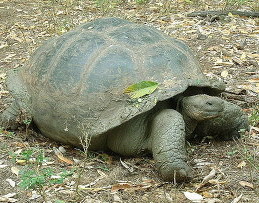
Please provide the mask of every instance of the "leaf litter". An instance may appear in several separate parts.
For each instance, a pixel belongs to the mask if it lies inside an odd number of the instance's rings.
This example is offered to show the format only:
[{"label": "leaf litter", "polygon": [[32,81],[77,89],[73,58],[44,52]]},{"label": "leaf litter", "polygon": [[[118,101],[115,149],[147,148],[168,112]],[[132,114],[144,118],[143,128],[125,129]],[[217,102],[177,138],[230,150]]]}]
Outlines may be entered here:
[{"label": "leaf litter", "polygon": [[[95,1],[62,1],[58,4],[53,1],[24,2],[6,1],[1,1],[8,12],[13,12],[12,16],[3,13],[0,47],[1,52],[0,62],[1,66],[0,79],[0,105],[2,109],[7,108],[9,92],[5,89],[4,82],[6,75],[5,70],[23,65],[39,44],[46,39],[63,33],[81,23],[92,20],[98,17],[113,15],[114,16],[124,14],[127,19],[137,22],[155,26],[173,37],[185,40],[196,52],[203,66],[203,70],[206,75],[223,80],[230,92],[244,92],[245,102],[238,103],[250,113],[253,109],[253,104],[258,104],[258,67],[259,55],[256,51],[258,47],[258,20],[229,15],[222,21],[211,22],[205,18],[187,18],[185,14],[190,10],[196,10],[195,6],[183,0],[175,1],[177,6],[167,5],[165,1],[155,1],[144,6],[134,4],[134,1],[111,8],[102,11],[102,5],[97,5]],[[247,151],[257,149],[259,131],[257,130],[259,126],[251,126],[251,133],[242,141],[242,145],[227,142],[218,144],[213,143],[203,144],[191,153],[192,160],[204,160],[197,164],[197,174],[192,183],[184,185],[184,189],[173,186],[169,183],[162,183],[152,169],[155,165],[150,158],[141,159],[133,158],[123,162],[118,158],[108,162],[99,157],[91,159],[85,167],[85,171],[82,177],[83,185],[88,186],[90,192],[85,196],[86,200],[98,202],[118,201],[129,202],[167,201],[184,202],[187,198],[181,194],[183,190],[195,191],[197,183],[207,182],[200,188],[201,194],[206,201],[228,201],[238,202],[242,200],[255,203],[257,197],[253,191],[257,184],[258,171],[252,170],[249,162],[233,150],[236,146]],[[21,147],[27,147],[19,137],[11,138],[7,137],[8,132],[0,133],[1,142],[8,147],[8,150],[1,148],[1,159],[8,160],[0,164],[1,180],[0,187],[3,191],[0,195],[7,202],[24,202],[36,192],[34,190],[29,196],[18,188],[18,186],[12,187],[7,179],[18,182],[20,168],[33,163],[27,162],[23,165],[19,165],[6,155],[10,151],[17,151]],[[56,168],[63,167],[67,169],[76,165],[73,160],[79,160],[81,168],[85,166],[81,163],[84,159],[80,154],[72,150],[55,154],[52,150],[49,150],[49,146],[59,148],[56,144],[42,138],[35,138],[30,135],[25,139],[29,139],[29,145],[36,146],[40,144],[48,153],[51,165]],[[64,185],[57,185],[57,190],[47,190],[50,197],[54,196],[58,199],[79,198],[72,183],[71,186],[65,184],[67,195],[58,192]],[[221,5],[201,0],[198,9],[207,10]],[[218,170],[216,175],[204,181],[214,166],[225,173],[221,174]],[[156,179],[149,184],[139,180],[145,176]],[[41,203],[41,197],[37,194],[34,199]],[[241,167],[237,167],[237,163],[242,163],[243,160],[246,164]],[[111,194],[112,186],[115,190],[117,197]],[[21,146],[10,144],[15,140]],[[241,102],[233,98],[232,102]],[[134,174],[128,168],[134,168]],[[122,178],[123,182],[119,182]]]}]

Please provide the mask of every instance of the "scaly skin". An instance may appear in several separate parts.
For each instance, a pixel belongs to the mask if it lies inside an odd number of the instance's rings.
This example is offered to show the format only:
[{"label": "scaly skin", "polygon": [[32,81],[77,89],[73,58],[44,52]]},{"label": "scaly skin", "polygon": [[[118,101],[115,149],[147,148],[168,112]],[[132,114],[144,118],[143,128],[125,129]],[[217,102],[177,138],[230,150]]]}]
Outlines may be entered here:
[{"label": "scaly skin", "polygon": [[[247,118],[238,106],[224,101],[219,98],[206,95],[196,95],[183,98],[180,112],[170,108],[170,101],[164,101],[161,106],[157,106],[153,109],[140,115],[101,135],[92,138],[89,150],[110,150],[124,156],[133,156],[140,155],[147,152],[152,154],[159,172],[164,180],[168,181],[172,181],[176,180],[177,182],[187,180],[192,177],[192,171],[187,162],[187,157],[185,145],[185,140],[194,136],[194,133],[198,133],[202,136],[213,135],[217,132],[222,133],[223,137],[229,138],[236,137],[240,128],[247,128]],[[17,108],[14,104],[1,115],[3,120],[8,119],[14,120]]]},{"label": "scaly skin", "polygon": [[20,114],[22,110],[30,114],[30,96],[29,96],[25,86],[22,79],[20,78],[19,71],[15,70],[9,70],[8,73],[7,81],[6,82],[9,90],[11,90],[10,93],[16,92],[15,93],[14,100],[12,104],[0,114],[0,126],[5,127],[3,128],[15,129],[18,127],[17,118]]},{"label": "scaly skin", "polygon": [[[107,137],[108,148],[113,151],[122,155],[132,156],[146,152],[150,152],[153,156],[159,172],[164,180],[169,181],[182,181],[190,179],[193,174],[191,168],[187,162],[187,157],[185,143],[186,138],[189,139],[194,136],[195,128],[199,129],[201,134],[212,133],[218,129],[221,132],[230,129],[232,133],[236,134],[240,128],[247,125],[247,119],[240,107],[225,101],[217,97],[213,97],[206,95],[196,95],[183,98],[182,105],[182,109],[180,113],[172,109],[168,109],[168,105],[163,105],[157,109],[140,115],[111,131]],[[232,129],[229,125],[233,125]],[[213,126],[217,123],[216,127]]]},{"label": "scaly skin", "polygon": [[178,181],[189,180],[192,176],[192,171],[191,167],[187,163],[187,155],[185,145],[185,124],[181,114],[174,110],[170,109],[165,109],[160,112],[153,120],[151,127],[151,133],[150,137],[151,143],[151,150],[158,169],[163,179],[169,181],[177,180]]},{"label": "scaly skin", "polygon": [[6,128],[15,129],[18,127],[18,122],[17,124],[16,120],[20,112],[20,110],[16,102],[14,102],[6,109],[4,110],[0,116],[0,126],[2,126]]},{"label": "scaly skin", "polygon": [[208,120],[218,117],[222,114],[225,107],[224,106],[224,101],[221,99],[217,97],[213,97],[208,95],[202,94],[198,94],[200,95],[196,95],[183,98],[182,103],[182,107],[180,111],[183,116],[184,122],[185,120],[186,130],[186,139],[189,139],[193,137],[193,133],[199,123]]},{"label": "scaly skin", "polygon": [[185,125],[181,114],[173,109],[163,109],[157,108],[157,112],[151,111],[137,116],[133,119],[110,131],[104,135],[107,139],[107,146],[112,151],[125,156],[133,156],[140,155],[144,153],[151,153],[153,156],[157,167],[163,179],[169,181],[175,180],[180,181],[187,180],[192,177],[192,169],[187,163],[187,155],[185,147]]},{"label": "scaly skin", "polygon": [[236,139],[240,137],[240,130],[247,130],[249,129],[248,118],[246,114],[244,113],[240,107],[236,105],[226,101],[224,101],[224,107],[225,105],[224,111],[220,117],[209,120],[204,121],[199,123],[196,129],[194,134],[201,138],[207,137],[214,138],[220,140],[231,140]]}]

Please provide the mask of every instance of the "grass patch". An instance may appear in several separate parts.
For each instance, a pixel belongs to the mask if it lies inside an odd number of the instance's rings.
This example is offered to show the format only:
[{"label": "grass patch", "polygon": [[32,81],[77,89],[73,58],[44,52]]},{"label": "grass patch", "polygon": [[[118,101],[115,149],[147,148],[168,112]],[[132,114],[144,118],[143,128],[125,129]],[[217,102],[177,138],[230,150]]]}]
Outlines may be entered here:
[{"label": "grass patch", "polygon": [[254,107],[250,116],[249,117],[249,121],[252,126],[259,126],[259,107]]}]

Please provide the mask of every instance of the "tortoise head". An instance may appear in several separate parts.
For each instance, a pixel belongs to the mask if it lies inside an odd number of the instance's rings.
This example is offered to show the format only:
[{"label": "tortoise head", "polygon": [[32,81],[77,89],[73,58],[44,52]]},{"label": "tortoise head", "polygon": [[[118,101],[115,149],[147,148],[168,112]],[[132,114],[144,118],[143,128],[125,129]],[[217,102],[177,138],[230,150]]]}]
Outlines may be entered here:
[{"label": "tortoise head", "polygon": [[203,94],[199,94],[199,95],[184,97],[182,101],[182,108],[183,114],[184,114],[190,118],[195,120],[200,121],[211,119],[220,116],[224,109],[224,101],[220,98],[207,95]]}]

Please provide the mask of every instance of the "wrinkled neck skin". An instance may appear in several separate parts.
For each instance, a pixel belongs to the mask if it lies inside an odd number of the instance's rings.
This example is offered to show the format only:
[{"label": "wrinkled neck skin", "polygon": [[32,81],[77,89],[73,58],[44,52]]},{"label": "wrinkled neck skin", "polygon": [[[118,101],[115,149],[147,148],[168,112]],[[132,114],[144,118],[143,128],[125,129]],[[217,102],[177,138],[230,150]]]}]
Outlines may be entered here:
[{"label": "wrinkled neck skin", "polygon": [[177,111],[181,113],[183,117],[185,124],[185,128],[186,138],[187,140],[192,138],[192,135],[194,131],[198,124],[198,121],[194,119],[189,116],[188,115],[187,111],[186,113],[183,107],[182,101],[183,97],[179,97],[178,99],[177,106]]},{"label": "wrinkled neck skin", "polygon": [[185,124],[185,128],[186,138],[187,140],[192,138],[192,135],[194,131],[198,124],[198,121],[189,117],[183,110],[181,113],[183,117]]}]

